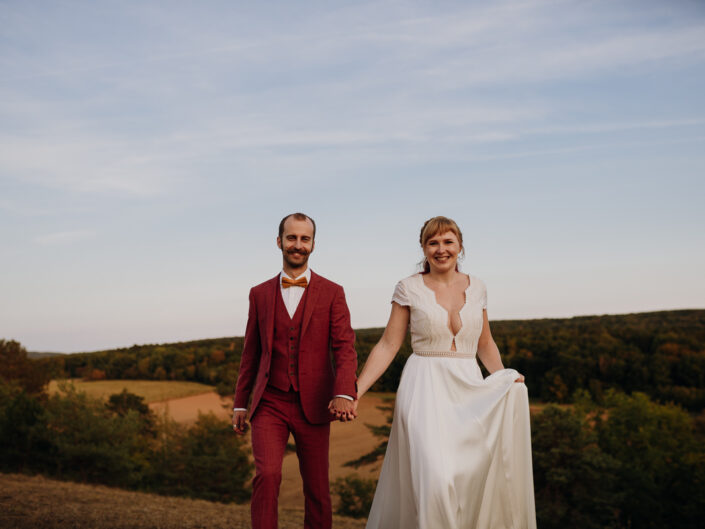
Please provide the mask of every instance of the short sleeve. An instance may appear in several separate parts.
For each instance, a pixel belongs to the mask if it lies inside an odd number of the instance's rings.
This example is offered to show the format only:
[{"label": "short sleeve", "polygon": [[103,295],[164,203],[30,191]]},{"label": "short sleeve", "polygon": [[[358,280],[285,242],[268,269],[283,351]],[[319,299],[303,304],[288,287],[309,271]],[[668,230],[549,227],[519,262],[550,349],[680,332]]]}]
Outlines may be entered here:
[{"label": "short sleeve", "polygon": [[408,306],[410,305],[404,284],[401,281],[396,284],[394,292],[391,301],[397,303],[402,306]]}]

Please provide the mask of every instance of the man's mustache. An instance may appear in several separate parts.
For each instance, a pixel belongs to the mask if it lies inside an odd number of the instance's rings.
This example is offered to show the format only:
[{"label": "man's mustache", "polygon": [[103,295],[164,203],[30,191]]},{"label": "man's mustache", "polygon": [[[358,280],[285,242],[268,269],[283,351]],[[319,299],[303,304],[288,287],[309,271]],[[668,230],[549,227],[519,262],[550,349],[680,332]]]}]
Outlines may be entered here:
[{"label": "man's mustache", "polygon": [[310,253],[306,250],[288,250],[287,253],[290,254],[298,254],[304,256],[310,255],[308,254]]}]

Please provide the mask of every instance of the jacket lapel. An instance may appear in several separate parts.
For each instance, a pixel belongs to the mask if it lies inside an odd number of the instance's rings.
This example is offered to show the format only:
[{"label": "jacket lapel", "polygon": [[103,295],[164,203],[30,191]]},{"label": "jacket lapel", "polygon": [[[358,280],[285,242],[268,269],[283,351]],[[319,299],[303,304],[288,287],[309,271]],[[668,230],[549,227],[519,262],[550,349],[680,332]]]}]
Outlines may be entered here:
[{"label": "jacket lapel", "polygon": [[308,290],[306,300],[304,307],[304,312],[301,333],[302,338],[305,334],[306,330],[310,320],[319,295],[321,282],[316,274],[311,270],[311,279],[307,288]]},{"label": "jacket lapel", "polygon": [[266,318],[264,327],[265,331],[263,338],[263,350],[271,352],[273,341],[273,333],[275,313],[276,296],[280,295],[279,291],[280,287],[280,276],[279,274],[269,281],[268,290],[265,301],[266,305],[264,313]]}]

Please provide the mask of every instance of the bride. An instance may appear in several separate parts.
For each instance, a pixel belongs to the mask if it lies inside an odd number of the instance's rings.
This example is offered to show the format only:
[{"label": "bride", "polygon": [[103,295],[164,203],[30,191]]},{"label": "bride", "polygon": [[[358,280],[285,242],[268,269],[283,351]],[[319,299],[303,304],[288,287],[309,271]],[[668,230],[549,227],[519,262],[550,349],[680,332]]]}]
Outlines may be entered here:
[{"label": "bride", "polygon": [[[536,527],[531,459],[528,398],[523,376],[513,369],[504,369],[498,349],[492,337],[486,311],[487,297],[484,283],[476,277],[458,272],[457,262],[463,251],[462,234],[455,222],[445,217],[433,217],[422,226],[420,240],[424,255],[424,272],[407,277],[397,284],[393,294],[391,315],[383,336],[371,352],[358,381],[359,399],[386,370],[402,343],[410,324],[413,353],[406,362],[397,393],[393,423],[385,457],[366,529],[532,529]],[[483,379],[477,356],[491,374]]]}]

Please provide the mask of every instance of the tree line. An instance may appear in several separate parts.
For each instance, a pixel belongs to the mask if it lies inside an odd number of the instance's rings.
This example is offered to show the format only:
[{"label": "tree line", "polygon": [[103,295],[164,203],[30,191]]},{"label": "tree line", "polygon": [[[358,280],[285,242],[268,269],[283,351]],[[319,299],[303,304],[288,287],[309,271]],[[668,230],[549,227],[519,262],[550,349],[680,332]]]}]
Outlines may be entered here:
[{"label": "tree line", "polygon": [[[705,409],[705,310],[684,310],[633,314],[568,318],[501,321],[492,322],[492,331],[506,366],[517,369],[525,375],[531,397],[548,402],[568,403],[576,389],[585,388],[598,403],[609,388],[630,393],[639,390],[658,402],[674,402],[693,412]],[[127,348],[58,356],[42,360],[53,363],[53,370],[68,377],[123,379],[185,380],[215,385],[222,395],[234,392],[244,338],[238,337],[154,345],[137,345]],[[396,392],[404,363],[412,351],[408,335],[393,363],[372,389],[376,391]],[[361,367],[382,333],[382,328],[356,330],[356,347]]]}]

